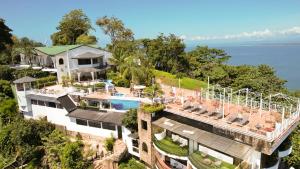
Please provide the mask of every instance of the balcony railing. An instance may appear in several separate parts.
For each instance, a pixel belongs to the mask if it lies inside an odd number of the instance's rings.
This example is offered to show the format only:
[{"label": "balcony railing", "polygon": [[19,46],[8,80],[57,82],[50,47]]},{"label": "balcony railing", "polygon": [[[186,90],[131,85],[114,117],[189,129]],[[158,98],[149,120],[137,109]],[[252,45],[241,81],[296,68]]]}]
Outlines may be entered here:
[{"label": "balcony railing", "polygon": [[220,168],[235,169],[236,167],[236,166],[222,161],[213,157],[210,156],[206,154],[201,154],[201,152],[195,152],[191,154],[188,159],[191,164],[198,169],[211,169]]},{"label": "balcony railing", "polygon": [[170,137],[165,137],[164,139],[160,140],[154,140],[154,145],[159,149],[162,151],[167,153],[168,154],[177,156],[182,157],[187,157],[188,155],[188,148],[187,146],[181,147],[179,143],[174,142]]}]

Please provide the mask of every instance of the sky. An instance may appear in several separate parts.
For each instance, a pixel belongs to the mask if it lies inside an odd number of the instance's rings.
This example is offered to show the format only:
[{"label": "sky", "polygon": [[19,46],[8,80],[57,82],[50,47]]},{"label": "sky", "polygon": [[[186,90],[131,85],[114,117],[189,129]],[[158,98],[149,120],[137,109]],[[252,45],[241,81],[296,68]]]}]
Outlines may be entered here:
[{"label": "sky", "polygon": [[261,41],[272,42],[300,42],[300,0],[251,0],[247,1],[237,0],[163,0],[68,0],[0,0],[0,18],[6,19],[6,23],[13,31],[13,33],[19,37],[25,36],[48,45],[51,45],[50,35],[56,31],[56,28],[63,15],[74,9],[82,9],[90,19],[95,30],[90,33],[95,35],[99,41],[99,45],[103,46],[107,43],[109,43],[109,39],[95,23],[98,18],[105,16],[113,16],[122,20],[128,28],[132,29],[135,34],[135,38],[154,38],[161,33],[168,34],[172,33],[182,38],[188,44],[223,44],[253,42]]}]

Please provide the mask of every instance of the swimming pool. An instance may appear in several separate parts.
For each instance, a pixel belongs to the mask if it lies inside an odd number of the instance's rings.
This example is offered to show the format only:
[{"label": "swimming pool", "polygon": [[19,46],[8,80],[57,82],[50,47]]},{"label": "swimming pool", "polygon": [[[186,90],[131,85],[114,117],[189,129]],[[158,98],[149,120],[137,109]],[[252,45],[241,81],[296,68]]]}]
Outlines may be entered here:
[{"label": "swimming pool", "polygon": [[116,99],[112,99],[111,101],[110,99],[113,108],[114,108],[118,110],[128,110],[134,108],[138,108],[140,103],[138,102],[140,101],[130,100],[124,100]]}]

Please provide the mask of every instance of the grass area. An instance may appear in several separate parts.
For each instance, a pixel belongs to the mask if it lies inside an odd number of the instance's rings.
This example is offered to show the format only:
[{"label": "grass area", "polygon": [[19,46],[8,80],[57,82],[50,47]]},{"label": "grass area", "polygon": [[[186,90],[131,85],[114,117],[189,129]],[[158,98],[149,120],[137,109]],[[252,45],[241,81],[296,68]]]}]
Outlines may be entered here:
[{"label": "grass area", "polygon": [[133,158],[132,158],[128,161],[123,162],[119,165],[119,169],[146,169],[145,165],[137,160]]},{"label": "grass area", "polygon": [[[217,166],[213,163],[218,160],[217,159],[208,155],[205,157],[202,156],[200,152],[195,152],[189,156],[189,159],[192,164],[199,169],[218,169],[216,168],[225,169],[234,169],[237,167],[233,165],[222,161],[221,165],[219,166]],[[212,163],[211,164],[207,164],[202,160],[207,159],[208,159],[212,161]]]},{"label": "grass area", "polygon": [[[154,70],[154,74],[156,78],[160,80],[162,83],[170,86],[179,87],[179,82],[178,78],[175,77],[177,76],[166,72],[165,72],[157,70]],[[201,88],[205,88],[207,87],[207,83],[203,81],[198,80],[186,77],[183,77],[180,81],[182,82],[180,83],[182,88],[193,90],[200,90]]]},{"label": "grass area", "polygon": [[182,147],[177,143],[173,142],[171,138],[169,137],[165,137],[165,138],[159,141],[157,140],[154,141],[154,144],[160,149],[170,154],[172,154],[178,156],[187,156],[188,154],[188,150],[187,146],[183,147]]}]

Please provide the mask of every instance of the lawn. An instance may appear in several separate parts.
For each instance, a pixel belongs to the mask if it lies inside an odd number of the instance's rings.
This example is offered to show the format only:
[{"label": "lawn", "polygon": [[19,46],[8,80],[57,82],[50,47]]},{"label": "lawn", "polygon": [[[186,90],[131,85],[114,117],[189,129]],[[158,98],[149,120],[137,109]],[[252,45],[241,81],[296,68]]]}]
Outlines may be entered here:
[{"label": "lawn", "polygon": [[[233,165],[222,161],[221,165],[219,166],[215,166],[214,163],[217,159],[208,155],[205,156],[207,157],[203,157],[200,152],[195,152],[189,156],[189,159],[192,164],[199,169],[218,169],[216,168],[225,169],[234,169],[237,167]],[[206,158],[206,159],[210,159],[212,162],[212,164],[204,164],[206,163],[202,161]]]},{"label": "lawn", "polygon": [[182,147],[177,143],[173,142],[171,138],[169,137],[165,137],[164,139],[157,141],[159,140],[155,140],[154,143],[157,147],[165,152],[178,156],[187,156],[188,154],[188,150],[187,146],[183,147]]},{"label": "lawn", "polygon": [[[179,79],[175,77],[177,76],[166,72],[165,72],[157,70],[154,70],[154,72],[156,79],[159,79],[162,83],[170,86],[179,87]],[[180,83],[182,88],[193,90],[200,90],[201,88],[205,88],[207,87],[207,83],[203,81],[198,80],[186,77],[183,77],[180,81],[182,82]]]}]

